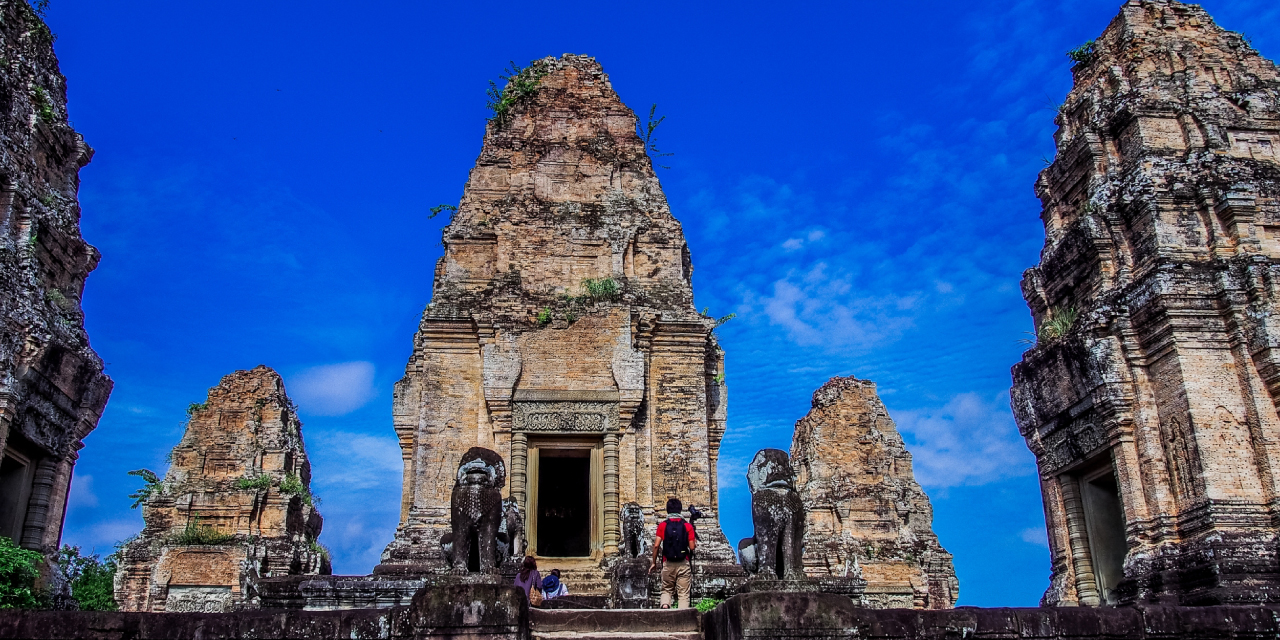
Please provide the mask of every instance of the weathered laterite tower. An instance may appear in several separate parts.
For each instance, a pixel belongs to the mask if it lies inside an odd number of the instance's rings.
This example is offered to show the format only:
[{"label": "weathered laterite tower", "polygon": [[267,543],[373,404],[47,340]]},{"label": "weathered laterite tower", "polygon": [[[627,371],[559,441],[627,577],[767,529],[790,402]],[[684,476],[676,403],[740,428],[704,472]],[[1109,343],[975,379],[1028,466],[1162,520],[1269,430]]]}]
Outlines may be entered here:
[{"label": "weathered laterite tower", "polygon": [[606,593],[602,562],[619,555],[621,505],[638,502],[652,526],[669,496],[697,506],[708,516],[699,522],[698,572],[701,580],[719,573],[745,577],[719,527],[715,464],[726,421],[722,355],[712,331],[716,323],[694,310],[690,280],[692,265],[680,224],[671,213],[636,127],[636,115],[621,102],[599,64],[590,57],[569,55],[537,61],[521,77],[537,86],[490,123],[459,207],[444,235],[445,254],[436,267],[433,297],[422,318],[405,376],[395,388],[394,423],[404,454],[404,484],[400,526],[376,573],[416,574],[440,566],[440,537],[449,527],[448,504],[460,456],[476,445],[497,451],[509,463],[506,493],[524,509],[530,554],[555,560],[579,594]]},{"label": "weathered laterite tower", "polygon": [[1097,41],[1076,54],[1075,85],[1058,115],[1057,158],[1036,183],[1047,237],[1040,264],[1024,274],[1023,289],[1038,328],[1039,341],[1014,368],[1013,409],[1022,433],[1038,460],[1052,555],[1052,581],[1043,603],[1053,605],[1147,602],[1198,604],[1280,601],[1280,563],[1277,558],[1280,484],[1280,105],[1280,82],[1275,65],[1258,55],[1241,35],[1222,30],[1199,7],[1165,0],[1130,1]]}]

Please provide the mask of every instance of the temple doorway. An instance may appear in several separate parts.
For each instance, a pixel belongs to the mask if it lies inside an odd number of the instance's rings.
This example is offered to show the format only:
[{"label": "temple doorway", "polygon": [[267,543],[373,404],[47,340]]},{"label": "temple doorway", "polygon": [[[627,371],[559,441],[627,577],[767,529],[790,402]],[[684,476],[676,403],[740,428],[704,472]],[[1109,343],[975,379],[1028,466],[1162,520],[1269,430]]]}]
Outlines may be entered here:
[{"label": "temple doorway", "polygon": [[[538,527],[539,535],[537,555],[547,557],[584,557],[590,555],[590,461],[586,451],[544,451],[538,479],[539,495]],[[582,455],[554,455],[554,454],[579,454]]]},{"label": "temple doorway", "polygon": [[540,558],[586,558],[598,556],[602,549],[601,449],[599,439],[540,438],[531,442],[528,450],[527,493],[529,518],[525,522],[531,553]]},{"label": "temple doorway", "polygon": [[1081,478],[1080,485],[1087,534],[1099,596],[1106,604],[1114,604],[1118,601],[1114,590],[1123,579],[1123,565],[1127,550],[1127,543],[1122,503],[1112,464],[1108,464],[1105,468]]}]

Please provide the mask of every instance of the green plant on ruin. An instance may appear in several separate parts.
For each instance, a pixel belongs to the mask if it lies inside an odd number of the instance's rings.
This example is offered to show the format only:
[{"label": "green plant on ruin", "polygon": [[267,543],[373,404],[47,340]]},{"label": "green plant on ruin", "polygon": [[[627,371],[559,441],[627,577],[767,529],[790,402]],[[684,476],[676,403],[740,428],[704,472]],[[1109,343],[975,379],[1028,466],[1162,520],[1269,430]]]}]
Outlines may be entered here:
[{"label": "green plant on ruin", "polygon": [[1095,40],[1090,40],[1079,46],[1066,52],[1067,57],[1078,64],[1088,64],[1093,61],[1097,53]]},{"label": "green plant on ruin", "polygon": [[263,472],[255,477],[246,476],[237,479],[235,485],[240,490],[250,490],[259,491],[269,489],[273,483],[271,476]]},{"label": "green plant on ruin", "polygon": [[[32,97],[33,105],[40,120],[47,124],[54,122],[56,116],[52,104],[49,99],[48,92],[42,87],[37,86],[33,90]],[[43,198],[40,199],[43,203]]]},{"label": "green plant on ruin", "polygon": [[208,408],[208,403],[207,401],[203,403],[190,403],[186,410],[186,414],[189,418],[194,416],[198,412],[202,411]]},{"label": "green plant on ruin", "polygon": [[61,307],[66,301],[65,295],[59,289],[50,289],[45,292],[45,299],[55,306]]},{"label": "green plant on ruin", "polygon": [[1077,310],[1072,306],[1063,307],[1059,306],[1052,309],[1049,318],[1043,322],[1038,331],[1037,338],[1042,341],[1059,338],[1067,334],[1075,324],[1079,315]]},{"label": "green plant on ruin", "polygon": [[450,204],[440,204],[430,208],[430,214],[427,219],[431,219],[443,212],[449,212],[452,220],[452,215],[458,211],[458,207]]},{"label": "green plant on ruin", "polygon": [[[653,159],[675,155],[669,152],[661,152],[656,145],[656,140],[654,134],[658,126],[665,120],[665,116],[659,117],[655,119],[657,106],[655,102],[651,107],[648,117],[647,124],[642,126],[638,118],[636,124],[637,134],[643,141],[646,152],[650,153]],[[670,166],[657,165],[665,169],[670,169]]]},{"label": "green plant on ruin", "polygon": [[[717,329],[724,324],[737,317],[737,313],[731,313],[716,319],[712,328],[713,330]],[[706,318],[712,318],[709,312],[709,307],[704,307],[700,314],[701,315]]]},{"label": "green plant on ruin", "polygon": [[719,372],[714,378],[715,383],[718,385],[724,384],[725,376],[724,372]]},{"label": "green plant on ruin", "polygon": [[103,560],[96,554],[83,555],[78,546],[64,545],[58,553],[57,564],[59,572],[71,587],[73,598],[77,601],[80,610],[97,611],[116,611],[118,607],[114,597],[113,583],[118,563],[115,553]]},{"label": "green plant on ruin", "polygon": [[198,517],[194,517],[179,534],[173,537],[173,543],[181,545],[224,545],[234,541],[235,535],[224,533],[209,525],[200,525]]},{"label": "green plant on ruin", "polygon": [[552,319],[552,313],[550,308],[544,308],[537,313],[536,320],[539,325],[546,325],[550,323]]},{"label": "green plant on ruin", "polygon": [[37,199],[46,206],[52,206],[56,201],[56,196],[52,193],[48,193],[41,196]]},{"label": "green plant on ruin", "polygon": [[307,539],[308,546],[310,550],[326,559],[331,559],[332,557],[330,550],[324,544],[320,543],[315,539],[308,536]]},{"label": "green plant on ruin", "polygon": [[314,504],[318,505],[320,501],[318,497],[313,495],[310,491],[303,483],[298,475],[290,471],[281,482],[279,486],[280,492],[285,495],[296,496],[300,497],[303,503],[310,506]]},{"label": "green plant on ruin", "polygon": [[513,106],[525,98],[536,93],[542,79],[547,73],[547,64],[540,60],[534,60],[529,66],[522,68],[511,61],[510,67],[498,76],[504,82],[504,86],[500,89],[495,81],[490,81],[487,93],[487,107],[495,114],[489,119],[499,130],[510,122],[510,111]]},{"label": "green plant on ruin", "polygon": [[163,489],[162,481],[158,475],[146,468],[128,471],[128,475],[137,476],[143,479],[144,485],[128,497],[134,499],[131,508],[135,509],[149,499],[153,494],[158,493]]},{"label": "green plant on ruin", "polygon": [[46,598],[36,588],[35,583],[39,576],[38,566],[44,561],[40,553],[20,548],[9,538],[0,536],[0,609],[31,609],[42,608],[46,603]]},{"label": "green plant on ruin", "polygon": [[617,282],[611,278],[602,278],[598,279],[583,279],[582,285],[586,292],[586,296],[594,301],[611,300],[617,298],[621,292],[621,288]]},{"label": "green plant on ruin", "polygon": [[725,601],[722,600],[708,597],[704,597],[695,604],[694,607],[699,613],[708,613]]}]

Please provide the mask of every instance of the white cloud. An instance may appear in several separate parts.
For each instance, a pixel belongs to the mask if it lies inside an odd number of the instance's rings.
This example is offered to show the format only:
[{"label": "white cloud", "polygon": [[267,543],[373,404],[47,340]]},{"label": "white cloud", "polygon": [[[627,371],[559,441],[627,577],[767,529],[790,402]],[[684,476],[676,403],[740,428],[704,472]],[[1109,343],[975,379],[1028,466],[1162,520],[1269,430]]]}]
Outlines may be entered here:
[{"label": "white cloud", "polygon": [[110,553],[114,545],[138,533],[142,528],[141,520],[130,519],[110,520],[97,523],[91,529],[91,548],[98,553],[103,553],[104,548],[106,553]]},{"label": "white cloud", "polygon": [[1032,527],[1024,529],[1020,532],[1020,536],[1023,541],[1034,545],[1048,547],[1047,535],[1045,529],[1041,527]]},{"label": "white cloud", "polygon": [[373,385],[375,365],[365,360],[312,367],[290,376],[288,380],[288,391],[303,413],[325,416],[344,415],[362,407],[377,395]]},{"label": "white cloud", "polygon": [[894,338],[911,325],[915,313],[908,313],[918,305],[918,295],[894,295],[866,296],[855,290],[851,273],[829,274],[826,263],[817,263],[805,273],[794,273],[774,282],[772,296],[749,295],[746,304],[761,303],[771,323],[786,328],[792,340],[802,345],[849,346],[866,346]]},{"label": "white cloud", "polygon": [[782,243],[782,248],[787,251],[794,251],[803,247],[803,240],[796,238],[791,238]]},{"label": "white cloud", "polygon": [[1035,472],[1034,460],[1014,424],[1005,393],[988,400],[974,393],[963,393],[953,397],[945,406],[931,409],[893,412],[893,417],[904,437],[913,456],[916,477],[924,485],[938,487],[984,484],[1005,478],[1025,475]]},{"label": "white cloud", "polygon": [[826,234],[823,230],[816,229],[811,231],[810,231],[807,237],[810,242],[815,242],[820,240],[824,238]]},{"label": "white cloud", "polygon": [[315,437],[310,447],[313,458],[323,457],[328,460],[342,460],[342,465],[326,465],[323,475],[315,473],[316,482],[327,487],[340,487],[344,490],[368,488],[398,484],[403,472],[402,453],[396,437],[383,437],[366,434],[337,431],[322,433]]},{"label": "white cloud", "polygon": [[68,499],[68,509],[85,508],[90,508],[97,507],[99,503],[97,496],[93,491],[93,476],[89,474],[78,474],[72,476]]}]

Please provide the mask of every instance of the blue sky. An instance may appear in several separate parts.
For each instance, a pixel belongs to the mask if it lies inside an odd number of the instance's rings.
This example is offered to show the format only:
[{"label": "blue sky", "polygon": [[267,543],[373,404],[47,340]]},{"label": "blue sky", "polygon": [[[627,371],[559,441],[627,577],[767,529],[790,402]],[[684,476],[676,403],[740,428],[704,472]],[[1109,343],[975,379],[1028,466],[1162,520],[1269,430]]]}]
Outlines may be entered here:
[{"label": "blue sky", "polygon": [[[105,256],[88,281],[84,303],[91,340],[117,384],[106,413],[79,456],[63,541],[103,551],[141,528],[140,512],[129,510],[130,468],[164,469],[166,452],[180,439],[185,408],[228,372],[266,363],[280,371],[300,409],[336,573],[367,574],[392,535],[398,514],[400,461],[390,420],[391,386],[402,375],[420,312],[429,299],[443,219],[427,219],[429,206],[457,200],[481,144],[486,86],[508,63],[568,52],[597,56],[623,100],[639,112],[655,102],[667,117],[657,139],[673,155],[659,177],[692,248],[696,304],[739,316],[721,329],[731,403],[719,474],[726,533],[735,542],[751,528],[744,466],[757,448],[789,446],[793,424],[808,411],[812,391],[834,374],[873,379],[915,457],[916,474],[934,501],[936,533],[955,556],[962,605],[1035,605],[1047,584],[1049,564],[1035,467],[1008,410],[1009,373],[1031,324],[1018,287],[1021,272],[1035,263],[1044,238],[1032,182],[1053,149],[1053,114],[1072,82],[1064,52],[1099,34],[1120,8],[1117,0],[870,3],[599,3],[193,2],[53,0],[47,14],[69,90],[71,120],[98,153],[82,174],[83,233]],[[1263,55],[1280,56],[1280,7],[1268,0],[1213,0],[1203,3],[1225,28],[1246,32]]]}]

